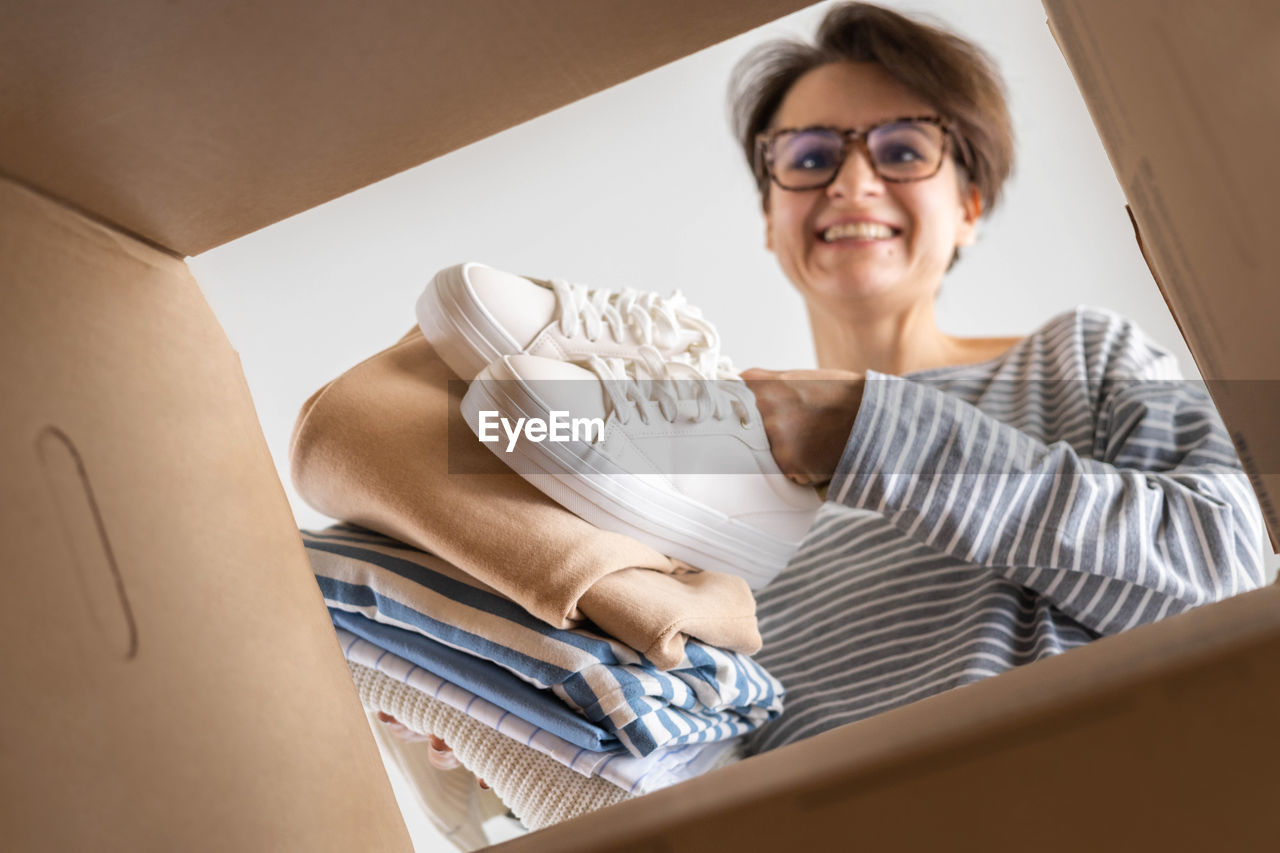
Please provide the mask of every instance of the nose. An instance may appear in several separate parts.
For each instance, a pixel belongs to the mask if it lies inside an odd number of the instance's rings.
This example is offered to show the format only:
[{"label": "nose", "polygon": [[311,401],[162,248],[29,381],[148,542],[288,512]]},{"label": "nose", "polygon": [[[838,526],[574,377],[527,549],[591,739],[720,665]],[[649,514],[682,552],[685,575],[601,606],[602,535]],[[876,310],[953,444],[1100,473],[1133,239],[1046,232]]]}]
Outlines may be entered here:
[{"label": "nose", "polygon": [[865,146],[857,143],[852,143],[842,164],[831,184],[827,188],[828,195],[832,197],[842,197],[854,199],[876,195],[884,192],[884,184],[872,165]]}]

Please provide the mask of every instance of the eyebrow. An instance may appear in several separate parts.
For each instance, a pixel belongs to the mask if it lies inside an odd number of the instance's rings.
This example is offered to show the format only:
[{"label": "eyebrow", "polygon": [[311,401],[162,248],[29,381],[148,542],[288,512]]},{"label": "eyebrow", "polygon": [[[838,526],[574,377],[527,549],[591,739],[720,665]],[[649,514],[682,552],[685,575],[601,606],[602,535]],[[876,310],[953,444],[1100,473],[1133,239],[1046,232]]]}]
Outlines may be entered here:
[{"label": "eyebrow", "polygon": [[828,124],[816,124],[794,127],[782,127],[767,129],[757,135],[764,136],[789,132],[797,132],[811,130],[830,130],[842,132],[855,132],[864,133],[874,128],[886,125],[911,122],[927,122],[945,125],[945,120],[941,115],[933,114],[931,115],[915,115],[892,118],[866,124],[859,127],[844,127]]}]

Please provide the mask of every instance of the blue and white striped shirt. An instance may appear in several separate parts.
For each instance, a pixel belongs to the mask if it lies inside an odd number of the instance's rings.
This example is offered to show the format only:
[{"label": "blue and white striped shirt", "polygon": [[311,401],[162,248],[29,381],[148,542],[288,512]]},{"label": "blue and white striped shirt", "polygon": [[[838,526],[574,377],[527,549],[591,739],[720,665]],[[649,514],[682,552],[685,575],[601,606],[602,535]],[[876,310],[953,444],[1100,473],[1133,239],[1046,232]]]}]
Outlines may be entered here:
[{"label": "blue and white striped shirt", "polygon": [[749,751],[764,751],[1069,649],[1089,641],[1254,588],[1263,582],[1261,513],[1224,426],[1202,385],[1180,379],[1175,360],[1125,319],[1099,309],[1079,308],[1051,320],[1000,358],[981,364],[928,370],[899,378],[870,373],[856,422],[822,510],[787,570],[757,596],[764,647],[757,658],[789,692],[783,715],[751,736]]}]

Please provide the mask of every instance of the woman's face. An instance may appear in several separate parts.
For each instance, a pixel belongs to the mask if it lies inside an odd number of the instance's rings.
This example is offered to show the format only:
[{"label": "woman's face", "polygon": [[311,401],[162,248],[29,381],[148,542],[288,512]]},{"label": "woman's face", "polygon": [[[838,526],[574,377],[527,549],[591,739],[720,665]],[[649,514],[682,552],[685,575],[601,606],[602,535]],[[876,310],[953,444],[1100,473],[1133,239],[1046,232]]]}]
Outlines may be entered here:
[{"label": "woman's face", "polygon": [[[853,145],[832,185],[816,190],[790,191],[771,185],[766,210],[766,245],[776,256],[784,272],[810,304],[836,309],[842,305],[871,309],[877,305],[889,310],[923,300],[932,300],[956,248],[972,243],[981,205],[975,190],[960,191],[955,164],[949,151],[939,172],[927,180],[905,183],[886,182],[877,177],[861,148]],[[787,93],[771,125],[775,128],[796,128],[818,125],[860,129],[885,120],[937,114],[937,110],[911,93],[876,64],[843,62],[824,65],[802,76]],[[866,230],[832,228],[861,220],[881,223],[892,229],[888,236],[869,236]]]}]

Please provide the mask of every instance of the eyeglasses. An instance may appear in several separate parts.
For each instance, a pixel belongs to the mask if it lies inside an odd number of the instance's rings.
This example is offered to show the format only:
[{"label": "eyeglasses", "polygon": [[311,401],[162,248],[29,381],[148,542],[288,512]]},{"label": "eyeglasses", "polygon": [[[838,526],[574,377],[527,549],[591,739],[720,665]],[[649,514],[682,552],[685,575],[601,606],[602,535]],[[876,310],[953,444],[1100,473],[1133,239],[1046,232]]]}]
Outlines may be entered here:
[{"label": "eyeglasses", "polygon": [[894,119],[861,129],[844,129],[822,126],[777,130],[757,136],[756,156],[774,183],[783,189],[797,191],[817,189],[831,185],[840,170],[852,145],[860,145],[878,177],[887,182],[910,182],[928,179],[940,171],[952,133],[948,121],[937,116]]}]

